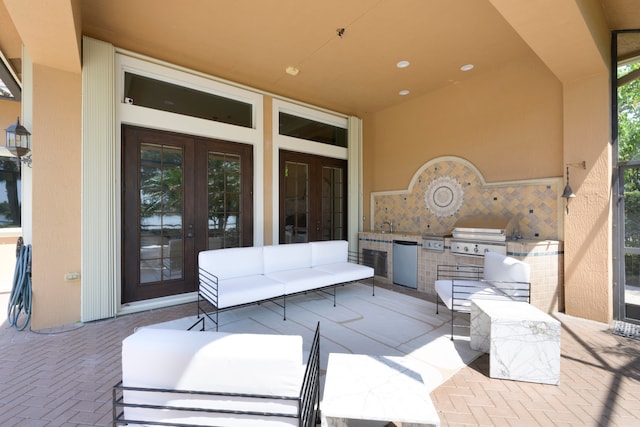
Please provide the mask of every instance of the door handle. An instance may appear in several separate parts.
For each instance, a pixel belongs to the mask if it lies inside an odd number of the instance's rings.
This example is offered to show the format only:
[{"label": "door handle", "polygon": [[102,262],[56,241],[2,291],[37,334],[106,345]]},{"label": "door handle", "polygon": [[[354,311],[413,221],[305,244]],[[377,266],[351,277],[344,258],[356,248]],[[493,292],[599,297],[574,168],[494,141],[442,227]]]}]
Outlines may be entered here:
[{"label": "door handle", "polygon": [[188,227],[189,230],[186,235],[187,238],[193,238],[194,236],[193,231],[192,233],[193,228],[193,224],[189,224]]}]

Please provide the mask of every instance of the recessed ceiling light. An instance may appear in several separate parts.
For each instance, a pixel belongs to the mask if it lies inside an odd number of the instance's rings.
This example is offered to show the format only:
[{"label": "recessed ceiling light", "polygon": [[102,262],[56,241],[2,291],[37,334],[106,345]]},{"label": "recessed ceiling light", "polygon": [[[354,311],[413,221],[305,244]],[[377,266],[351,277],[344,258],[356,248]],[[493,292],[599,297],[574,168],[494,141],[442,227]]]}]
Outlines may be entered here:
[{"label": "recessed ceiling light", "polygon": [[399,93],[399,95],[404,96],[408,95],[411,92],[408,90],[401,90]]},{"label": "recessed ceiling light", "polygon": [[295,76],[299,73],[299,69],[295,67],[291,66],[288,66],[285,71],[286,71],[286,73],[290,75]]},{"label": "recessed ceiling light", "polygon": [[469,71],[473,69],[474,67],[474,65],[472,64],[467,64],[460,67],[460,70],[465,71]]},{"label": "recessed ceiling light", "polygon": [[397,68],[407,68],[410,64],[410,62],[405,60],[401,60],[403,61],[399,61],[396,65],[397,65]]}]

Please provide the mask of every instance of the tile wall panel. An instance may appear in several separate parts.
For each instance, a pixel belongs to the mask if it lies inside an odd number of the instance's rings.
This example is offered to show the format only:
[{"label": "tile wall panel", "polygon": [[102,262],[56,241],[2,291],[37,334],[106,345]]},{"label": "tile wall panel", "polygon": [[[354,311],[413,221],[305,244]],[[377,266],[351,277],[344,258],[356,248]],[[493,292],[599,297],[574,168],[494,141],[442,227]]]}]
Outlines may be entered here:
[{"label": "tile wall panel", "polygon": [[[561,238],[561,228],[562,200],[559,196],[562,190],[562,178],[556,178],[496,183],[487,183],[478,169],[464,159],[452,157],[433,159],[416,172],[407,190],[371,193],[372,232],[382,230],[385,221],[392,221],[395,229],[403,232],[422,234],[449,234],[458,219],[470,215],[508,216],[514,219],[514,226],[518,235],[528,239],[557,240]],[[431,183],[439,177],[445,177],[458,183],[463,191],[460,209],[449,216],[440,216],[430,210],[425,202],[425,195]]]}]

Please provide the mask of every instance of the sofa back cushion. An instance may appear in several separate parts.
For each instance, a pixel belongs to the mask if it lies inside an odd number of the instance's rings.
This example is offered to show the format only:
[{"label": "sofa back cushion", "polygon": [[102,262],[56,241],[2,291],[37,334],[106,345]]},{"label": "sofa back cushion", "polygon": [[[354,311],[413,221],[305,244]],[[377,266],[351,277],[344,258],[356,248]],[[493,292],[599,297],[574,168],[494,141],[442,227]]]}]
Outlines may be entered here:
[{"label": "sofa back cushion", "polygon": [[[295,397],[299,395],[304,373],[303,362],[302,337],[293,335],[237,334],[142,328],[125,339],[122,344],[122,382],[125,387],[142,387],[146,388],[208,392],[237,393]],[[149,405],[170,405],[188,408],[229,409],[233,410],[295,414],[297,410],[297,400],[236,398],[225,396],[207,396],[199,394],[151,393],[140,391],[124,390],[125,402]],[[272,425],[240,418],[233,423],[222,422],[230,416],[224,414],[214,415],[185,412],[133,408],[125,408],[126,419],[151,420],[217,426],[237,426]],[[295,418],[274,425],[297,424]]]},{"label": "sofa back cushion", "polygon": [[229,279],[237,277],[256,275],[263,274],[263,247],[246,247],[242,248],[232,248],[203,251],[199,253],[199,267],[216,276],[220,279]]},{"label": "sofa back cushion", "polygon": [[147,328],[142,328],[122,341],[122,354],[123,384],[127,386],[137,386],[188,390],[275,395],[298,396],[301,384],[303,360],[301,336],[260,334],[239,334],[216,332],[202,332]]},{"label": "sofa back cushion", "polygon": [[293,244],[285,244],[266,246],[264,248],[264,273],[267,274],[278,271],[284,271],[311,267],[311,245],[308,243],[295,243]]},{"label": "sofa back cushion", "polygon": [[520,260],[493,252],[486,252],[484,258],[484,279],[503,291],[513,297],[524,296],[528,296],[528,291],[530,279],[530,265]]},{"label": "sofa back cushion", "polygon": [[312,261],[311,262],[312,268],[321,265],[348,262],[348,241],[321,241],[319,242],[311,242]]}]

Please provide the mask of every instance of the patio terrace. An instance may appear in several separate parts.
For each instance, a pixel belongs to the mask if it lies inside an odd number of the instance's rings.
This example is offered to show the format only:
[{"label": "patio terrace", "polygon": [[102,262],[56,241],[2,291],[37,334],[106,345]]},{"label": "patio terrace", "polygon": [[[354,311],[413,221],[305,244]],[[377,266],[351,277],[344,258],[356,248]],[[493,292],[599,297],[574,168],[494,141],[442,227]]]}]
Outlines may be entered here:
[{"label": "patio terrace", "polygon": [[[488,355],[482,355],[449,376],[443,370],[443,381],[430,394],[444,426],[484,425],[503,426],[567,425],[584,426],[631,426],[640,423],[640,343],[636,340],[613,335],[608,325],[556,313],[562,324],[561,353],[561,383],[556,386],[492,379],[488,377]],[[194,303],[96,322],[73,325],[50,331],[17,331],[3,322],[0,333],[0,426],[108,426],[111,421],[111,386],[119,381],[121,373],[120,342],[138,327],[171,321],[195,314]],[[347,305],[350,301],[346,287],[338,290],[338,307],[334,308],[329,300],[322,301],[323,297],[299,296],[295,308],[293,298],[288,302],[287,321],[278,316],[278,307],[263,304],[221,314],[221,329],[228,332],[235,327],[269,329],[276,327],[292,330],[308,320],[321,320],[321,347],[324,369],[328,352],[366,352],[386,347],[388,352],[408,352],[419,350],[416,343],[429,341],[434,334],[447,334],[450,313],[442,307],[439,315],[435,316],[435,305],[406,289],[394,287],[393,291],[371,297],[370,308],[378,306],[396,310],[401,318],[379,318],[368,324],[359,323],[379,316],[376,310],[366,310],[358,315]],[[469,357],[468,340],[460,339],[451,345]],[[331,324],[331,317],[346,328],[342,332]],[[400,310],[406,305],[408,296],[413,296],[410,310]],[[304,303],[309,302],[314,309],[303,312]],[[411,338],[411,333],[422,329],[424,333]],[[247,313],[253,324],[241,316]],[[407,328],[409,317],[415,326]],[[395,323],[397,332],[389,335]],[[262,323],[271,317],[273,324]],[[309,337],[303,335],[306,345]]]}]

